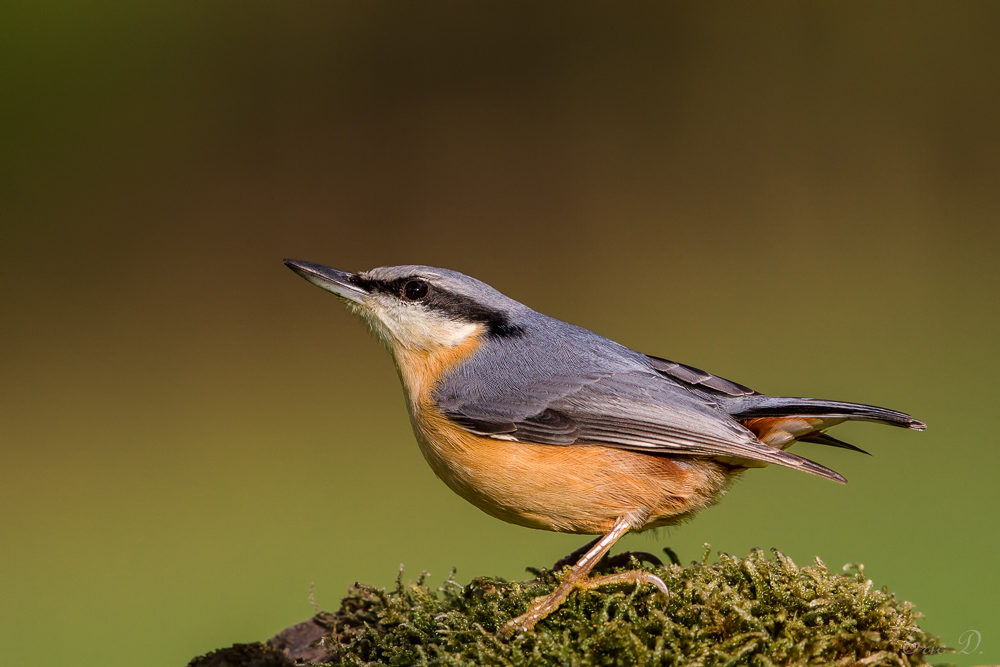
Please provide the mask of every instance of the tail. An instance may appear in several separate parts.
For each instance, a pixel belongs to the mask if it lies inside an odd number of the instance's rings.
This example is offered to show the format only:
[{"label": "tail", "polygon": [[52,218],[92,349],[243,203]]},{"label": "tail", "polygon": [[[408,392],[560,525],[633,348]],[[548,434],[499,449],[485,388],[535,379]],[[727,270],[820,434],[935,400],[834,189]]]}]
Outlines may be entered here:
[{"label": "tail", "polygon": [[807,398],[777,397],[757,395],[743,398],[731,405],[728,413],[752,432],[763,442],[784,449],[797,440],[839,447],[867,453],[861,449],[823,433],[825,429],[845,421],[868,421],[923,431],[927,427],[924,423],[904,413],[870,405]]},{"label": "tail", "polygon": [[745,405],[730,413],[736,420],[796,416],[869,421],[903,427],[921,431],[925,430],[927,425],[905,413],[875,406],[854,403],[807,398],[756,396],[744,398]]}]

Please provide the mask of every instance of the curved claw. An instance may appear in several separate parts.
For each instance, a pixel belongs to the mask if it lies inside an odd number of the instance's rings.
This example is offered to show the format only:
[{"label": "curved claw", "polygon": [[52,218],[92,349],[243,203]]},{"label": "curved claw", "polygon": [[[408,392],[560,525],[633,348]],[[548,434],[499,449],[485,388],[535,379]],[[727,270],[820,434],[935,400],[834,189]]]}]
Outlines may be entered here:
[{"label": "curved claw", "polygon": [[637,585],[647,583],[657,588],[667,599],[669,604],[670,594],[669,589],[661,578],[649,572],[642,570],[635,570],[631,571],[593,577],[577,583],[577,586],[581,588],[593,588],[606,585],[625,583],[631,583]]}]

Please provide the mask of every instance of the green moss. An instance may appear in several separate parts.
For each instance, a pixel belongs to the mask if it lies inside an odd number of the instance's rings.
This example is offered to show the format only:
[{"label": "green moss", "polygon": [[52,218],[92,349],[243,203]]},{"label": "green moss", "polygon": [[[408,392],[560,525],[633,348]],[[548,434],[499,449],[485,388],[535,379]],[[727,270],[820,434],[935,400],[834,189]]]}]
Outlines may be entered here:
[{"label": "green moss", "polygon": [[[558,580],[552,571],[539,571],[537,580],[517,583],[482,577],[463,586],[450,578],[434,592],[425,585],[425,576],[410,584],[402,584],[402,572],[394,591],[359,585],[352,587],[338,612],[319,614],[315,619],[328,633],[318,641],[330,663],[350,665],[704,665],[800,665],[815,664],[916,665],[946,650],[935,637],[925,634],[915,623],[920,616],[909,602],[901,602],[884,589],[875,590],[859,564],[848,574],[832,574],[818,558],[815,565],[800,568],[779,552],[770,560],[758,549],[741,559],[722,554],[718,563],[707,564],[708,550],[704,561],[684,568],[674,564],[650,567],[672,590],[669,603],[650,586],[611,586],[596,590],[578,590],[533,632],[521,634],[506,642],[495,636],[502,623],[523,612],[533,598],[550,592]],[[634,559],[616,568],[606,560],[598,569],[607,572],[644,566]]]}]

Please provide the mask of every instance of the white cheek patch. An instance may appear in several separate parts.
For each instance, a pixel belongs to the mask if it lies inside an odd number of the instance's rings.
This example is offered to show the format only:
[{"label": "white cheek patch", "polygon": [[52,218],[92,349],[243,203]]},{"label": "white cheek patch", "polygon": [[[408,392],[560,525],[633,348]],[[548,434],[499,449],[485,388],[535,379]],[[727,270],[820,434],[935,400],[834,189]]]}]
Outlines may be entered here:
[{"label": "white cheek patch", "polygon": [[457,346],[479,333],[483,325],[476,323],[454,321],[443,315],[414,304],[392,303],[388,304],[375,302],[370,304],[368,321],[375,334],[391,347],[399,346],[414,349],[437,349]]},{"label": "white cheek patch", "polygon": [[432,322],[425,320],[417,321],[407,332],[415,340],[423,341],[425,347],[452,347],[461,344],[479,332],[481,325],[474,323],[456,323],[443,318],[437,318],[439,322]]}]

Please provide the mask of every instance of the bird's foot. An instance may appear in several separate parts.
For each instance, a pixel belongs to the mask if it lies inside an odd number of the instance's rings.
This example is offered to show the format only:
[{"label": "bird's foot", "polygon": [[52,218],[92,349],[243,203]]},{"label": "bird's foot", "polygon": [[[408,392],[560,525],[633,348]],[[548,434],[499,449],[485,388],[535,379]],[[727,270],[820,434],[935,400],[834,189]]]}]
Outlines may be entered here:
[{"label": "bird's foot", "polygon": [[591,589],[602,586],[618,584],[630,584],[639,585],[647,583],[655,587],[666,597],[669,603],[670,592],[664,581],[659,577],[643,570],[632,570],[628,571],[588,578],[575,584],[579,588]]},{"label": "bird's foot", "polygon": [[634,570],[595,577],[576,576],[571,571],[555,590],[548,595],[535,598],[527,611],[523,614],[509,621],[502,626],[498,634],[503,639],[508,639],[518,632],[531,631],[535,625],[557,609],[567,598],[574,588],[590,589],[604,586],[624,583],[638,585],[645,583],[653,585],[669,600],[669,590],[661,578],[642,570]]}]

